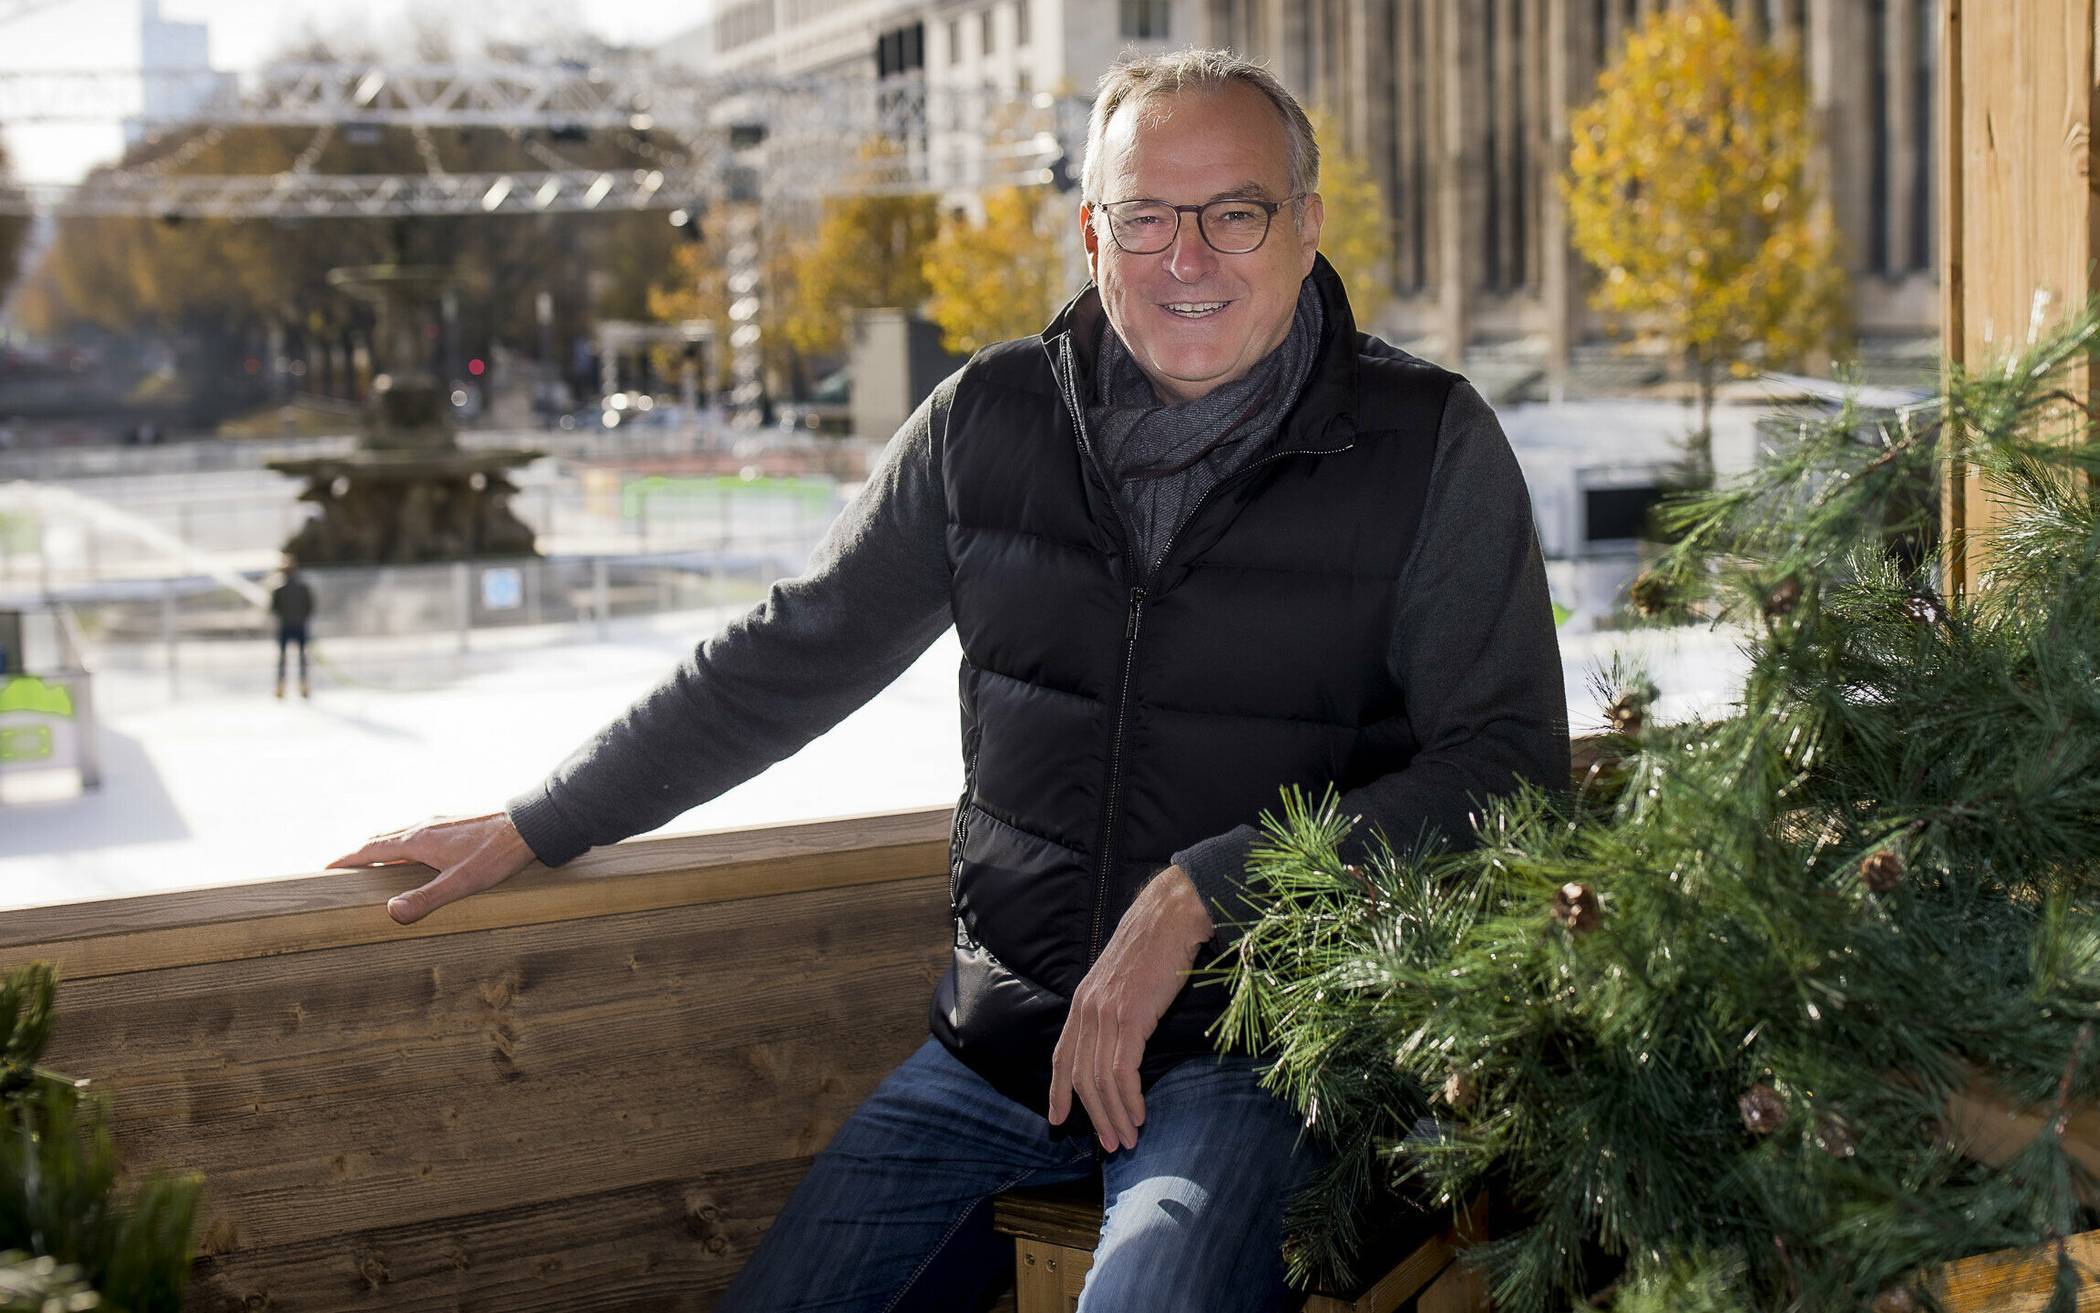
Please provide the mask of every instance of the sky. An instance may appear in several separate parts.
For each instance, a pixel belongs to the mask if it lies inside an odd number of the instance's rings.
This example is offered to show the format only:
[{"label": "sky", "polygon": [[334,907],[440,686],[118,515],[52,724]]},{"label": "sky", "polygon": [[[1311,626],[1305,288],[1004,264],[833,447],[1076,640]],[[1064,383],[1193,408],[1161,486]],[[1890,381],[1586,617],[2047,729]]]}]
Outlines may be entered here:
[{"label": "sky", "polygon": [[[373,0],[354,6],[335,0],[161,0],[164,21],[207,23],[212,66],[227,71],[252,71],[285,45],[317,35],[383,47],[424,17],[458,37],[517,37],[556,24],[576,25],[615,43],[647,46],[704,22],[711,0]],[[137,67],[140,0],[0,0],[0,74],[51,69],[120,69]],[[18,124],[1,128],[18,182],[71,182],[119,151],[118,106],[107,124]]]}]

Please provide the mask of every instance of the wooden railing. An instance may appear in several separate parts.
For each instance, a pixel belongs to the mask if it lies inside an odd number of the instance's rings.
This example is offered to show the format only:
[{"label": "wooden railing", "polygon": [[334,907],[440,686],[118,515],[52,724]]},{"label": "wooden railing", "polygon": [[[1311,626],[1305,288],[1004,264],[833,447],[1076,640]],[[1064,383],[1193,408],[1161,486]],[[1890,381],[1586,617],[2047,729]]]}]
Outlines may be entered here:
[{"label": "wooden railing", "polygon": [[112,1096],[113,1130],[129,1176],[160,1168],[204,1173],[192,1310],[452,1310],[467,1302],[508,1311],[709,1308],[838,1123],[926,1037],[926,1007],[949,945],[946,808],[631,841],[591,852],[555,872],[537,866],[404,928],[385,913],[386,899],[431,877],[423,866],[361,869],[251,884],[15,911],[0,917],[0,968],[42,958],[60,971],[56,1029],[44,1063]]},{"label": "wooden railing", "polygon": [[[595,850],[554,872],[534,864],[503,884],[402,927],[385,913],[387,899],[430,878],[424,866],[380,868],[14,911],[0,918],[0,970],[43,959],[60,973],[56,1028],[44,1064],[111,1096],[112,1129],[131,1179],[156,1169],[204,1175],[191,1310],[455,1310],[463,1300],[509,1312],[710,1308],[843,1118],[925,1039],[927,1002],[949,951],[947,807],[637,840]],[[2049,1254],[1968,1259],[1943,1273],[1946,1306],[1967,1313],[2040,1309],[2050,1284]],[[1991,1162],[2026,1144],[2040,1124],[1979,1087],[1950,1107],[1950,1122]],[[2069,1239],[2081,1262],[2100,1262],[2100,1232]],[[1578,779],[1599,746],[1577,743]]]}]

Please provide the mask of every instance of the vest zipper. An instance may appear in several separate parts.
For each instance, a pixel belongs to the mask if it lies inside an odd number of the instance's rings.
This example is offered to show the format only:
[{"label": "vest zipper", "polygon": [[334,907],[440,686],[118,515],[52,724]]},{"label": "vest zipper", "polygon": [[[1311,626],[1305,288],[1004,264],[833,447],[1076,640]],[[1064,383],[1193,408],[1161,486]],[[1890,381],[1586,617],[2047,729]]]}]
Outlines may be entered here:
[{"label": "vest zipper", "polygon": [[1062,370],[1059,382],[1083,452],[1102,479],[1124,543],[1125,557],[1142,576],[1132,587],[1126,624],[1125,647],[1116,708],[1105,797],[1100,860],[1087,959],[1090,968],[1100,951],[1102,918],[1115,848],[1114,833],[1120,777],[1120,756],[1136,642],[1144,597],[1143,562],[1135,558],[1133,536],[1119,500],[1115,483],[1094,453],[1084,421],[1084,410],[1076,391],[1076,372],[1069,333],[1061,341]]},{"label": "vest zipper", "polygon": [[[1087,959],[1090,968],[1100,952],[1103,912],[1115,849],[1114,832],[1120,785],[1120,759],[1134,656],[1148,580],[1164,562],[1183,528],[1194,518],[1216,488],[1240,478],[1273,461],[1292,455],[1332,454],[1350,449],[1353,442],[1330,448],[1295,449],[1268,454],[1212,485],[1174,528],[1149,570],[1138,560],[1141,581],[1132,587],[1126,623],[1125,648],[1116,709],[1104,810],[1100,864]],[[1133,541],[1115,484],[1094,453],[1084,424],[1083,409],[1077,395],[1070,334],[1066,333],[1060,344],[1063,367],[1059,383],[1081,446],[1102,477],[1123,538],[1126,562],[1133,559]]]},{"label": "vest zipper", "polygon": [[965,788],[959,801],[952,834],[950,888],[951,916],[959,932],[961,928],[959,916],[959,883],[963,859],[962,854],[967,842],[968,811],[974,804],[974,766],[978,755],[974,745],[965,757]]},{"label": "vest zipper", "polygon": [[[1114,824],[1118,810],[1120,779],[1120,757],[1134,654],[1146,590],[1142,585],[1132,588],[1126,628],[1126,648],[1112,744],[1106,821],[1103,832],[1103,850],[1088,957],[1090,967],[1101,948],[1102,913],[1106,900],[1108,882],[1114,851]],[[1324,454],[1346,450],[1350,444],[1317,452],[1298,450],[1276,453],[1252,463],[1206,490],[1171,532],[1159,556],[1146,573],[1147,579],[1158,572],[1182,529],[1194,518],[1215,488],[1247,474],[1270,461],[1289,455]]]},{"label": "vest zipper", "polygon": [[1112,742],[1101,859],[1087,961],[1090,967],[1101,949],[1102,917],[1114,852],[1114,828],[1120,784],[1120,757],[1131,676],[1134,668],[1134,653],[1146,591],[1141,585],[1131,589],[1125,639],[1126,645]]}]

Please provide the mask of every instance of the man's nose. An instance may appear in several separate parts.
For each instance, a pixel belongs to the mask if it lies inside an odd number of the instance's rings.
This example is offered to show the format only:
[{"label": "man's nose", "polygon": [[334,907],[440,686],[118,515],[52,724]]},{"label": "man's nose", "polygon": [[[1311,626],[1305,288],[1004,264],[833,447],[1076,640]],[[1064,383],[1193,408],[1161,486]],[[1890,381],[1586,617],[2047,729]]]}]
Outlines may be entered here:
[{"label": "man's nose", "polygon": [[1181,282],[1195,282],[1208,275],[1216,266],[1216,254],[1201,235],[1199,217],[1196,213],[1183,212],[1177,214],[1177,228],[1174,240],[1167,253],[1167,268]]}]

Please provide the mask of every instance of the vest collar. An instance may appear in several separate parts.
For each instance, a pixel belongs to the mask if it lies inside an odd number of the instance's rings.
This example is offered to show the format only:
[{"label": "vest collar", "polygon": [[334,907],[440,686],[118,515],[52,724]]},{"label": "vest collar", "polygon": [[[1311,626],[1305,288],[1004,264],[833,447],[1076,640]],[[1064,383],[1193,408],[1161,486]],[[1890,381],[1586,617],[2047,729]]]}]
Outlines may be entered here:
[{"label": "vest collar", "polygon": [[[1358,373],[1357,330],[1341,279],[1324,255],[1317,253],[1310,277],[1320,297],[1323,311],[1322,337],[1314,365],[1279,435],[1279,446],[1324,446],[1330,435],[1345,440],[1354,437]],[[1097,285],[1090,281],[1057,312],[1039,337],[1054,372],[1062,375],[1062,341],[1069,336],[1077,377],[1076,396],[1090,396],[1091,373],[1107,323]]]}]

